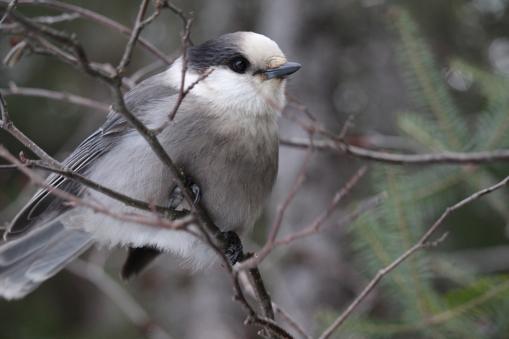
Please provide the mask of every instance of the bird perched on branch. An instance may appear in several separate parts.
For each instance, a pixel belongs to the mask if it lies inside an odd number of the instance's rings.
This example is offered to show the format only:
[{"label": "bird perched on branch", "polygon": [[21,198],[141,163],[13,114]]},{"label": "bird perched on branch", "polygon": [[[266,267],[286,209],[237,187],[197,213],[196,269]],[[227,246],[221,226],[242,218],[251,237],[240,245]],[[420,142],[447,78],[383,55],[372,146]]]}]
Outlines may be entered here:
[{"label": "bird perched on branch", "polygon": [[[285,105],[285,78],[300,68],[300,64],[288,62],[276,43],[265,36],[250,32],[237,32],[224,35],[188,49],[186,59],[180,57],[168,69],[141,82],[125,95],[126,107],[150,129],[166,126],[158,135],[158,139],[175,164],[186,173],[213,221],[223,231],[238,231],[249,228],[257,218],[276,178],[278,163],[278,137],[277,116]],[[171,252],[181,256],[195,268],[210,265],[217,256],[207,244],[188,232],[153,227],[122,221],[79,205],[71,206],[45,189],[38,191],[12,222],[5,235],[6,242],[0,246],[0,296],[9,299],[22,298],[95,243],[111,246],[120,245],[131,248],[122,275],[127,278],[137,273],[160,252]],[[181,201],[170,170],[161,162],[140,134],[118,113],[112,110],[103,126],[81,143],[64,162],[67,167],[102,185],[139,200],[176,207]],[[51,175],[47,183],[85,199],[90,199],[117,213],[147,213],[58,175]],[[182,80],[182,68],[187,58],[187,67],[184,89],[194,85],[180,105],[174,120],[168,124],[168,114],[176,104]]]}]

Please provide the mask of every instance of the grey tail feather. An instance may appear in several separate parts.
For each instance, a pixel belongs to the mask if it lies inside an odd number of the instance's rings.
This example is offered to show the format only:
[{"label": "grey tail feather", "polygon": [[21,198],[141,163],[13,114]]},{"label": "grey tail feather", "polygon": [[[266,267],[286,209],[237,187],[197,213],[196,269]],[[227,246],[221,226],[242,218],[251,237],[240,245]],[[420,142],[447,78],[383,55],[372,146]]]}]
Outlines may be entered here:
[{"label": "grey tail feather", "polygon": [[7,299],[19,299],[31,292],[43,282],[59,272],[63,267],[90,247],[93,243],[90,235],[80,230],[68,229],[59,221],[52,221],[16,239],[0,245],[0,297]]}]

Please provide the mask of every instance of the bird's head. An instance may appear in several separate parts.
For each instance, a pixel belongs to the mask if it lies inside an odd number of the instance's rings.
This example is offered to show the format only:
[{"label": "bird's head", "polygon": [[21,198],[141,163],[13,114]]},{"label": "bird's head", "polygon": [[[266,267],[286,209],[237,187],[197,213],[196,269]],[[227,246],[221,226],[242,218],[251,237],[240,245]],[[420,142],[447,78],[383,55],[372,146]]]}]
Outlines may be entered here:
[{"label": "bird's head", "polygon": [[[302,67],[297,63],[287,61],[286,57],[274,41],[263,35],[251,32],[236,32],[223,35],[219,37],[189,48],[187,52],[188,68],[185,79],[186,87],[201,79],[192,90],[191,93],[205,100],[215,109],[232,112],[236,114],[263,114],[280,112],[286,103],[285,96],[285,90],[286,78]],[[180,88],[182,72],[183,59],[181,56],[170,68],[167,73],[170,84],[176,88]]]}]

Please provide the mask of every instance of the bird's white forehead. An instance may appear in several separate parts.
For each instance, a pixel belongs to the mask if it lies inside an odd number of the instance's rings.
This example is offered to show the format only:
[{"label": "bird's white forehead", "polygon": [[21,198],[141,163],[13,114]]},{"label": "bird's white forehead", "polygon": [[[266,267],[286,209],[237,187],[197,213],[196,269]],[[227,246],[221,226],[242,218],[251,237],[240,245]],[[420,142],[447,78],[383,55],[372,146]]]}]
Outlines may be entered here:
[{"label": "bird's white forehead", "polygon": [[250,61],[266,68],[275,68],[287,62],[286,58],[276,42],[264,35],[252,32],[239,32],[239,36],[240,38],[238,42],[239,48]]}]

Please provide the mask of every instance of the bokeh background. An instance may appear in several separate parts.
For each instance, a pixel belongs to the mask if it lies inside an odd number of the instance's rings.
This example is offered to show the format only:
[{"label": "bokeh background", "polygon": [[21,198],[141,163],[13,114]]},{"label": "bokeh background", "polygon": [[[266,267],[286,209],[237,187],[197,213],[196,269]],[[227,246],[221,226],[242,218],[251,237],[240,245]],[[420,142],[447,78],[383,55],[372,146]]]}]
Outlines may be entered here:
[{"label": "bokeh background", "polygon": [[[505,0],[321,0],[274,0],[246,1],[224,0],[194,0],[175,2],[185,10],[194,12],[192,39],[195,43],[231,31],[250,30],[266,34],[277,42],[290,60],[301,62],[304,67],[289,81],[288,92],[302,103],[332,132],[338,133],[350,115],[354,119],[347,140],[358,145],[401,152],[430,152],[504,148],[509,146],[509,2]],[[503,164],[476,166],[385,166],[369,163],[369,174],[341,206],[321,233],[275,250],[260,267],[273,299],[295,317],[309,333],[317,335],[349,303],[376,270],[396,257],[450,204],[508,174],[509,166]],[[438,248],[420,254],[397,270],[368,299],[338,333],[337,338],[509,338],[509,325],[504,317],[509,310],[509,244],[507,188],[455,214],[445,225],[451,234]],[[117,277],[126,251],[119,249],[111,253],[100,248],[85,254],[83,258],[105,268],[106,273],[148,313],[152,319],[175,338],[257,338],[255,330],[243,325],[244,311],[232,298],[232,286],[220,266],[196,273],[188,272],[175,257],[164,255],[139,278],[127,283]],[[0,338],[140,338],[148,336],[125,315],[126,307],[117,303],[78,273],[85,268],[75,264],[70,271],[63,271],[26,298],[16,302],[0,301]],[[17,126],[60,160],[104,120],[104,113],[61,102],[37,98],[7,96],[10,114]],[[283,225],[283,234],[307,226],[322,211],[334,193],[364,161],[326,152],[315,152],[305,185],[289,209]],[[70,92],[110,104],[108,88],[66,65],[45,57],[31,55],[12,67],[0,66],[0,88],[14,84]],[[82,18],[55,26],[77,34],[93,61],[118,63],[126,41],[124,36]],[[265,213],[253,232],[245,235],[250,250],[262,245],[278,204],[286,197],[305,153],[282,146],[278,181]],[[0,171],[0,223],[6,224],[35,190],[17,171]],[[181,21],[166,10],[142,35],[171,56],[179,50]],[[130,26],[138,8],[138,1],[65,1],[81,5]],[[380,206],[353,223],[344,224],[340,221],[365,200],[382,193],[386,197]],[[128,71],[132,72],[155,61],[154,57],[138,47]],[[284,116],[279,123],[284,137],[306,136],[299,126]],[[0,130],[0,142],[16,153],[23,149],[15,140]],[[28,15],[51,15],[59,12],[19,6],[18,10]],[[5,56],[13,41],[5,35],[0,35],[0,56]],[[299,113],[288,109],[286,116]]]}]

